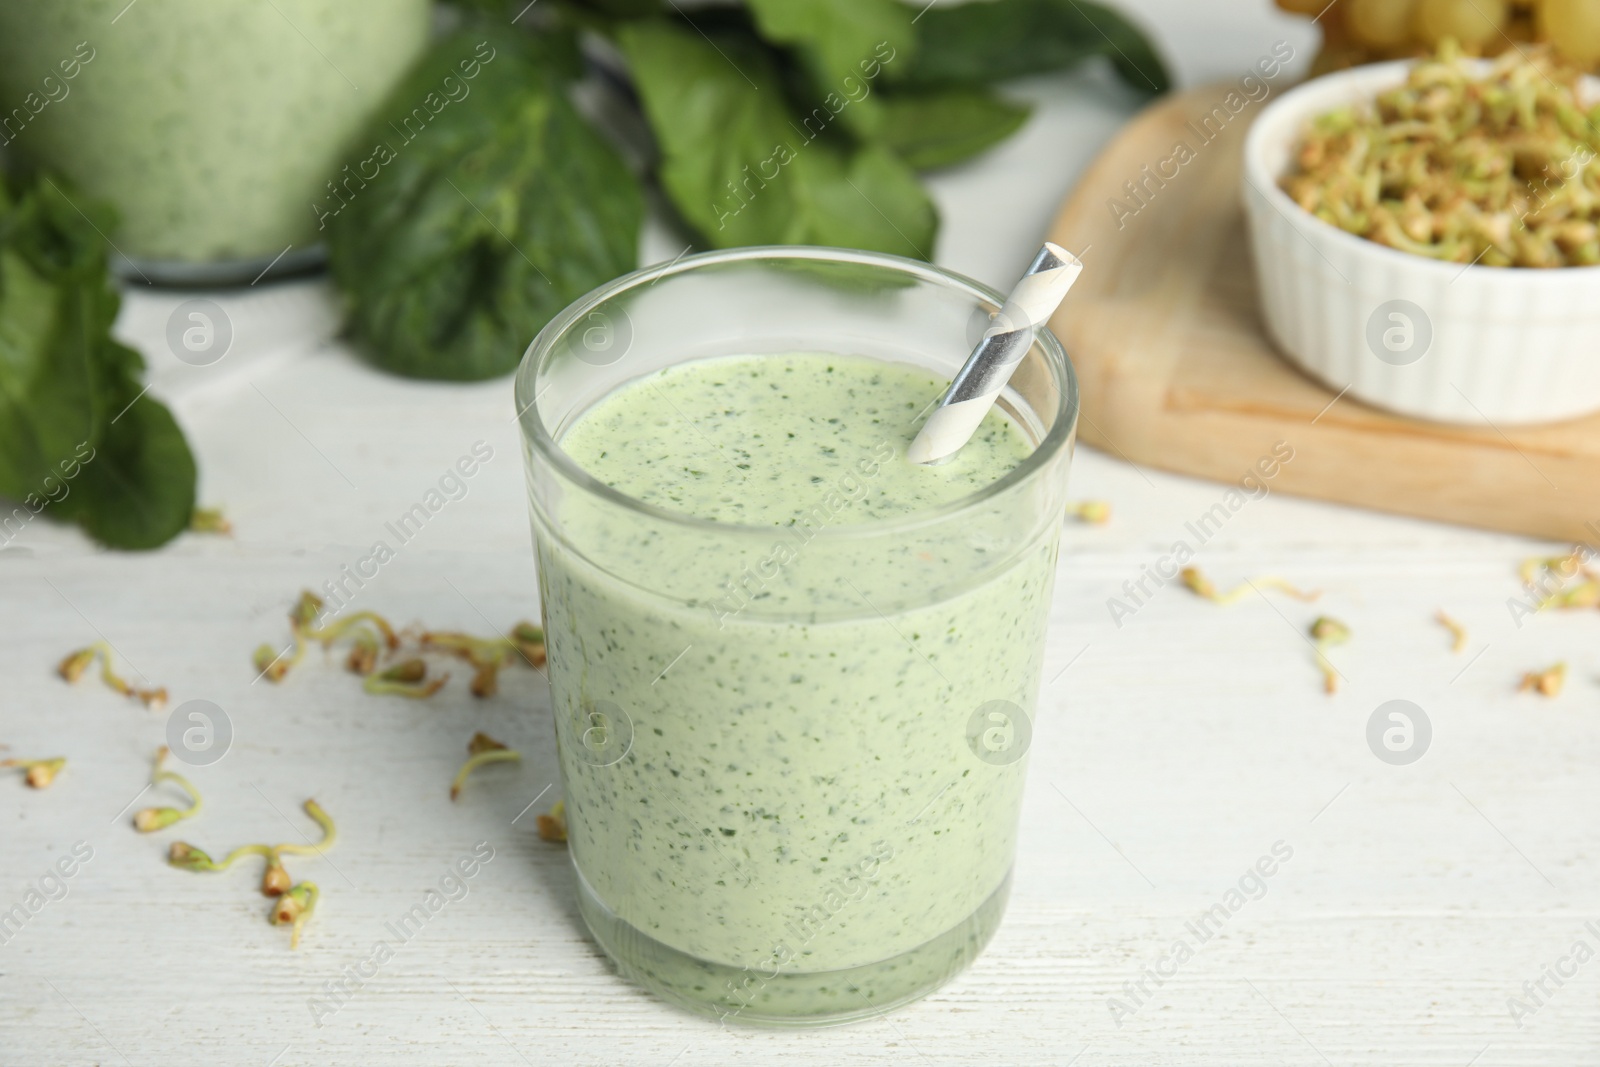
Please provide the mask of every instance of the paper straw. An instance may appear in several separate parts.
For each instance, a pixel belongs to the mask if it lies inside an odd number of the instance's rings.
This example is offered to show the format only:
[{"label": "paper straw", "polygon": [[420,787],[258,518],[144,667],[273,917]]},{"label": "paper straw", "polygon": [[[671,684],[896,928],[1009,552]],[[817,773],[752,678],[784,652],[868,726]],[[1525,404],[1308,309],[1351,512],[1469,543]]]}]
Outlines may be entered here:
[{"label": "paper straw", "polygon": [[926,421],[907,452],[910,462],[929,465],[949,459],[967,443],[1032,345],[1038,328],[1048,321],[1082,271],[1082,262],[1055,243],[1046,242],[958,373],[938,407]]}]

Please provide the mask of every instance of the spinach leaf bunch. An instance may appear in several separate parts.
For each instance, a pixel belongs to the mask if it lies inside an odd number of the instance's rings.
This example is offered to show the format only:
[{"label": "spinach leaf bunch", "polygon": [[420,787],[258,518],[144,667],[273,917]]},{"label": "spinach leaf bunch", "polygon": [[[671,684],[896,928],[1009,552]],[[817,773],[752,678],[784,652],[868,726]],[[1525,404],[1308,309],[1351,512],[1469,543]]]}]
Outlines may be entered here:
[{"label": "spinach leaf bunch", "polygon": [[914,6],[901,0],[748,0],[741,6],[684,9],[674,3],[653,17],[613,20],[612,28],[660,150],[660,184],[683,219],[710,246],[801,243],[855,247],[929,259],[937,230],[937,212],[915,174],[975,157],[1016,131],[1028,117],[1028,108],[996,94],[991,83],[1021,75],[1070,67],[1094,55],[1109,55],[1119,74],[1139,92],[1157,93],[1169,87],[1165,65],[1144,36],[1117,12],[1088,0],[986,0],[954,6]]},{"label": "spinach leaf bunch", "polygon": [[143,391],[143,357],[109,335],[121,301],[109,278],[103,231],[113,228],[108,210],[69,195],[55,179],[42,175],[25,184],[0,182],[0,499],[0,542],[12,540],[39,514],[78,523],[97,540],[113,548],[146,549],[164,544],[187,526],[194,509],[197,465],[170,411]]},{"label": "spinach leaf bunch", "polygon": [[1157,94],[1169,86],[1163,61],[1141,31],[1113,10],[1090,0],[995,0],[922,8],[897,0],[759,0],[687,7],[671,0],[555,0],[527,18],[527,0],[458,0],[465,26],[437,44],[395,92],[335,184],[336,205],[323,217],[334,279],[347,298],[349,331],[370,359],[392,371],[422,377],[474,380],[511,371],[538,330],[571,299],[634,267],[643,209],[641,179],[569,100],[570,87],[583,71],[574,39],[580,30],[609,41],[622,75],[654,142],[649,175],[700,247],[788,244],[832,245],[931,258],[938,227],[937,211],[917,172],[970,160],[1019,129],[1029,109],[996,93],[992,83],[1105,56],[1134,91]]}]

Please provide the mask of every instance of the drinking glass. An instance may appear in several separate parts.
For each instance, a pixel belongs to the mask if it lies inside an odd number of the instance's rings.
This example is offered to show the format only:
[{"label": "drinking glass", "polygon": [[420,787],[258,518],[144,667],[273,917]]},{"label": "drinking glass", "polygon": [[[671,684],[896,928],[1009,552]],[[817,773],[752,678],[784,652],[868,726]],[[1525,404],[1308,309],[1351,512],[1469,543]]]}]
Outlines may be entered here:
[{"label": "drinking glass", "polygon": [[570,848],[581,911],[596,940],[625,976],[675,1003],[729,1020],[791,1027],[873,1016],[935,989],[973,960],[998,926],[1007,896],[1078,409],[1077,381],[1059,341],[1042,329],[998,403],[1033,447],[1021,465],[963,499],[882,521],[849,521],[848,506],[886,463],[903,463],[916,418],[795,506],[803,517],[792,526],[745,526],[708,521],[633,500],[584,471],[560,446],[566,429],[619,386],[687,361],[827,352],[922,367],[948,382],[1004,300],[992,289],[926,263],[843,249],[783,247],[711,252],[628,275],[585,296],[556,317],[530,346],[516,381]]}]

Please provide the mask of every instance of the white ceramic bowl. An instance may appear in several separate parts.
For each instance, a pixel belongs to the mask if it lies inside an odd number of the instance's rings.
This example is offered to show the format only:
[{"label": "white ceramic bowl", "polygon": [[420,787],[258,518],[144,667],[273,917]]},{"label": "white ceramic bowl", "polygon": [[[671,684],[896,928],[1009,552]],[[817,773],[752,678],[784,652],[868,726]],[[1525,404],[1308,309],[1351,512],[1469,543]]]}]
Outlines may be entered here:
[{"label": "white ceramic bowl", "polygon": [[[1318,78],[1283,95],[1261,113],[1246,138],[1243,193],[1266,324],[1276,343],[1293,362],[1330,387],[1378,407],[1425,419],[1481,426],[1559,421],[1600,410],[1600,266],[1543,270],[1459,265],[1401,252],[1350,234],[1307,213],[1278,187],[1311,118],[1343,105],[1367,100],[1405,81],[1409,60],[1363,67]],[[1600,85],[1589,78],[1586,96]]]}]

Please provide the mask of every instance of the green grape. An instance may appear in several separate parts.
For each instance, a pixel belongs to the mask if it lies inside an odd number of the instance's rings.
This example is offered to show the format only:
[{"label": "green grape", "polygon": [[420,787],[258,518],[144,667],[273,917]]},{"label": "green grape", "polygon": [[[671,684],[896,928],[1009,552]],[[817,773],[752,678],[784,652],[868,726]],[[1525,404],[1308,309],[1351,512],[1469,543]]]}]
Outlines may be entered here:
[{"label": "green grape", "polygon": [[1347,21],[1358,40],[1369,47],[1385,50],[1401,48],[1411,40],[1415,0],[1348,0]]},{"label": "green grape", "polygon": [[1600,58],[1600,0],[1541,0],[1536,11],[1539,39],[1552,42],[1557,51],[1567,59],[1585,66],[1593,66]]},{"label": "green grape", "polygon": [[1465,49],[1476,51],[1491,43],[1500,36],[1509,14],[1508,0],[1418,0],[1412,23],[1414,33],[1431,48],[1446,38],[1453,38]]}]

